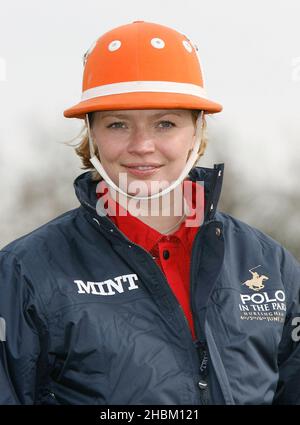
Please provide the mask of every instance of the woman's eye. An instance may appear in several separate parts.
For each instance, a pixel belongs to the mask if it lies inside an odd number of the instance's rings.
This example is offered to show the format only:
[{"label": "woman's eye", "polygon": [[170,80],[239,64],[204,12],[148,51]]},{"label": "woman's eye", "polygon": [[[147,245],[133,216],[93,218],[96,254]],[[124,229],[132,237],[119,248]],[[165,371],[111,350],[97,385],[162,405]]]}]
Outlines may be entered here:
[{"label": "woman's eye", "polygon": [[110,124],[106,127],[109,128],[125,128],[125,123],[123,122],[115,122]]},{"label": "woman's eye", "polygon": [[166,128],[166,129],[174,127],[176,125],[173,122],[169,121],[163,121],[159,122],[159,123],[158,127],[162,128]]}]

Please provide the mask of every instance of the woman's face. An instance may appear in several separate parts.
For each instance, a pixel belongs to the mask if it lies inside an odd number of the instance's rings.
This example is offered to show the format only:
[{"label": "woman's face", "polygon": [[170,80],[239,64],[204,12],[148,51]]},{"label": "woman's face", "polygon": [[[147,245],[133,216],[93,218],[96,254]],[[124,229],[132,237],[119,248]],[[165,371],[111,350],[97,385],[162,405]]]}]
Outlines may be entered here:
[{"label": "woman's face", "polygon": [[151,182],[165,182],[159,187],[167,187],[179,177],[186,163],[189,152],[193,148],[195,128],[194,118],[191,111],[187,110],[121,110],[117,111],[99,111],[95,113],[92,126],[93,141],[97,144],[101,162],[105,170],[114,183],[118,186],[124,187],[120,182],[121,173],[126,173],[127,181],[126,191],[131,194],[137,194],[136,190],[130,190],[131,182],[143,181],[144,187],[146,186],[146,194],[139,190],[139,195],[145,195],[157,192],[150,189]]}]

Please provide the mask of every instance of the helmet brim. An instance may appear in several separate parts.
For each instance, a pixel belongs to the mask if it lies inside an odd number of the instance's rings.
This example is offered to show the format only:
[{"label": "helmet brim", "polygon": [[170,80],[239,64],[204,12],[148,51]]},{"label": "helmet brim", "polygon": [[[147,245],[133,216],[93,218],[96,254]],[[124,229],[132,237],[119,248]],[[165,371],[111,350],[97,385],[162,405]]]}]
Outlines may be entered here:
[{"label": "helmet brim", "polygon": [[64,111],[64,116],[67,118],[75,118],[84,119],[86,113],[104,110],[126,110],[149,109],[183,109],[202,110],[206,113],[218,113],[223,109],[222,105],[211,100],[187,94],[161,93],[155,92],[151,93],[147,92],[131,92],[133,93],[118,94],[96,97],[88,100],[82,101]]}]

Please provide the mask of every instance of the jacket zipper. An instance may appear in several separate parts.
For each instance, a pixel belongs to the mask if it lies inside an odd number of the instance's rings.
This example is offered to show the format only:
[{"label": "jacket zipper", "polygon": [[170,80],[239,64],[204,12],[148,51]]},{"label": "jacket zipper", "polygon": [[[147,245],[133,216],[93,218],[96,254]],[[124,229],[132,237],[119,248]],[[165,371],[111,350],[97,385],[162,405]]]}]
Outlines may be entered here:
[{"label": "jacket zipper", "polygon": [[[199,358],[199,369],[200,379],[198,385],[200,390],[200,394],[201,404],[206,405],[210,403],[209,399],[208,374],[208,356],[206,340],[205,335],[200,339],[198,333],[198,324],[195,323],[195,332],[197,340],[194,342]],[[203,223],[195,236],[192,247],[190,269],[190,302],[192,313],[193,318],[196,318],[195,310],[194,293],[194,280],[193,265],[195,262],[197,238],[198,239],[204,225]],[[208,225],[208,222],[204,224]]]},{"label": "jacket zipper", "polygon": [[[217,366],[217,361],[215,361],[215,349],[211,349],[210,356],[208,356],[208,347],[207,340],[204,328],[205,323],[203,323],[202,332],[199,339],[197,332],[199,327],[197,322],[195,328],[195,330],[197,337],[196,346],[198,351],[200,368],[199,369],[200,376],[199,387],[202,391],[200,396],[202,404],[211,404],[211,397],[210,399],[208,380],[209,367],[213,367],[215,362],[215,369]],[[203,224],[199,231],[196,235],[193,244],[192,248],[191,263],[190,273],[191,279],[191,289],[190,293],[191,297],[191,304],[192,314],[196,319],[195,310],[195,299],[193,296],[195,278],[195,274],[192,266],[195,264],[196,249],[195,248],[197,242],[196,239],[200,237],[201,229],[205,226]],[[216,220],[208,220],[205,224],[206,226],[214,222]],[[222,390],[224,401],[226,400],[224,391]],[[210,362],[211,366],[208,365],[208,361]],[[211,341],[211,337],[209,337],[209,341]],[[230,402],[225,404],[231,404]]]}]

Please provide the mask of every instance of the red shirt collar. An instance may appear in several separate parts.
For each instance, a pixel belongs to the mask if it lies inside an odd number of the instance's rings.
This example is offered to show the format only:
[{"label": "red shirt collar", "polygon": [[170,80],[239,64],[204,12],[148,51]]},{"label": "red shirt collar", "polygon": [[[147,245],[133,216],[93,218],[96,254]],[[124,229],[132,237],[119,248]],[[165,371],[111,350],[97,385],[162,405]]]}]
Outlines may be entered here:
[{"label": "red shirt collar", "polygon": [[195,235],[203,219],[204,209],[204,187],[198,183],[187,180],[183,181],[184,187],[183,193],[191,213],[187,217],[181,224],[179,228],[174,233],[167,235],[163,234],[146,224],[138,218],[132,215],[117,202],[115,202],[109,194],[108,187],[103,179],[97,187],[97,197],[98,199],[105,195],[106,200],[104,204],[110,218],[122,232],[134,242],[141,246],[149,252],[157,242],[164,238],[169,239],[172,235],[172,239],[176,238],[180,239],[185,246],[191,245]]}]

